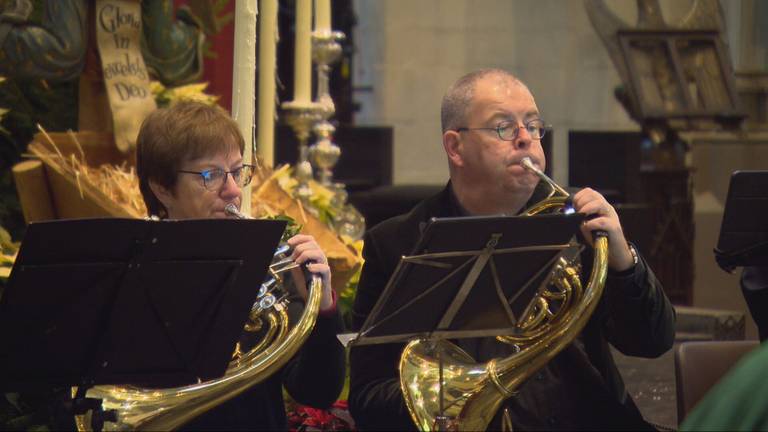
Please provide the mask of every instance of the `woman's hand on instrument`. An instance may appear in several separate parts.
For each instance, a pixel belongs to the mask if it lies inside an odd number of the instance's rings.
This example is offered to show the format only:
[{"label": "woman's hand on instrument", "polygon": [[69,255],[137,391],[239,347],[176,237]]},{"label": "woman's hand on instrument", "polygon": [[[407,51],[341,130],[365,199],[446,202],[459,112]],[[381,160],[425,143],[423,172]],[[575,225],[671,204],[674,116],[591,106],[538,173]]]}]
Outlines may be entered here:
[{"label": "woman's hand on instrument", "polygon": [[609,249],[608,262],[609,268],[616,271],[622,271],[631,268],[634,264],[634,259],[624,236],[618,215],[616,211],[601,194],[590,188],[585,188],[576,193],[573,197],[573,203],[576,211],[590,216],[581,227],[582,234],[589,244],[593,244],[592,231],[599,230],[607,232]]},{"label": "woman's hand on instrument", "polygon": [[331,284],[331,273],[326,256],[312,235],[299,234],[286,241],[292,250],[291,258],[296,263],[300,265],[306,265],[309,272],[321,276],[323,283],[323,292],[320,305],[320,310],[326,310],[333,306],[333,298]]}]

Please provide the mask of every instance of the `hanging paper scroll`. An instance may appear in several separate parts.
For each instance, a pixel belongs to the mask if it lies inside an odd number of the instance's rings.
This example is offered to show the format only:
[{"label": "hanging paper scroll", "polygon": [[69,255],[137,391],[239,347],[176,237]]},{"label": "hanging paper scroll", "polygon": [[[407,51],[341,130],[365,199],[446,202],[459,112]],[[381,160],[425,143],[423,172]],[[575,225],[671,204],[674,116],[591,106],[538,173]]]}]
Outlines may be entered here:
[{"label": "hanging paper scroll", "polygon": [[141,2],[132,0],[96,0],[96,28],[98,49],[101,59],[102,69],[112,115],[116,146],[125,154],[134,148],[137,135],[142,122],[149,113],[157,108],[149,86],[149,75],[141,53],[140,41],[142,21]]}]

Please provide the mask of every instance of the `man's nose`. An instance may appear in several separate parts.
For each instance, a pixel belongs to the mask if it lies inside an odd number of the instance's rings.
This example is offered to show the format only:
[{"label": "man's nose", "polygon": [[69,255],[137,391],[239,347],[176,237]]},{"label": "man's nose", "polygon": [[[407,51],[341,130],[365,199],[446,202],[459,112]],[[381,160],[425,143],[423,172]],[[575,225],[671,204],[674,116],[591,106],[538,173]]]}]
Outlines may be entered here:
[{"label": "man's nose", "polygon": [[517,133],[515,139],[513,140],[513,144],[516,149],[525,149],[531,146],[532,139],[531,135],[525,125],[518,125]]}]

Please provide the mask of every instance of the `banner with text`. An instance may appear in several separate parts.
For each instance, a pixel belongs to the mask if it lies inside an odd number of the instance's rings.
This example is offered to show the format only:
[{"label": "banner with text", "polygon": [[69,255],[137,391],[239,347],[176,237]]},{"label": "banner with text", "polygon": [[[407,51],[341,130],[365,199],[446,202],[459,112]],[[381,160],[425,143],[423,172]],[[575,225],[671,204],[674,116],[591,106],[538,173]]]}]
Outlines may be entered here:
[{"label": "banner with text", "polygon": [[141,2],[137,0],[96,0],[96,17],[97,41],[107,93],[112,113],[115,141],[120,151],[126,153],[134,148],[137,136],[142,122],[147,115],[157,108],[149,84],[149,75],[141,53],[140,42],[142,21]]}]

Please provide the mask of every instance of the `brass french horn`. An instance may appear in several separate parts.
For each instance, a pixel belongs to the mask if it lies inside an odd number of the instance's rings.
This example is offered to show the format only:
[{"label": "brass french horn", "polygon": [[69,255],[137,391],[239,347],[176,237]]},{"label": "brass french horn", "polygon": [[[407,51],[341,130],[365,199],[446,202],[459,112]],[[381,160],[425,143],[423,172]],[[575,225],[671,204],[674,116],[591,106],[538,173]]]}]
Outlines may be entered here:
[{"label": "brass french horn", "polygon": [[[179,427],[207,411],[245,391],[252,386],[261,382],[280,369],[298,350],[311,333],[316,321],[322,293],[322,279],[314,274],[308,283],[309,293],[305,308],[298,322],[289,330],[289,320],[284,299],[278,296],[281,291],[285,272],[298,266],[283,255],[288,247],[279,247],[269,271],[269,277],[262,285],[245,327],[247,331],[262,326],[265,336],[250,351],[243,353],[237,347],[224,376],[218,379],[181,387],[151,389],[132,386],[95,386],[87,391],[86,397],[102,399],[102,411],[116,413],[116,422],[106,421],[103,426],[105,430],[171,430]],[[76,424],[80,431],[91,429],[91,411],[85,415],[76,417]],[[241,219],[248,219],[233,204],[225,209],[230,214]]]},{"label": "brass french horn", "polygon": [[[573,340],[582,330],[590,318],[602,295],[607,273],[608,242],[604,233],[596,233],[594,241],[594,257],[593,268],[585,291],[582,287],[578,265],[561,258],[553,270],[548,284],[544,284],[527,308],[511,336],[498,336],[498,341],[516,345],[516,352],[508,357],[494,359],[486,363],[478,363],[467,353],[447,340],[428,341],[416,339],[407,345],[402,354],[399,366],[401,388],[410,414],[417,427],[422,430],[485,430],[504,400],[510,397],[521,383],[545,365]],[[521,164],[536,174],[552,188],[549,196],[522,213],[528,216],[565,207],[569,194],[557,185],[526,158]]]}]

